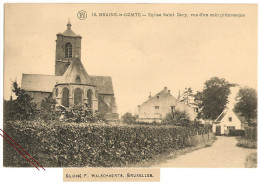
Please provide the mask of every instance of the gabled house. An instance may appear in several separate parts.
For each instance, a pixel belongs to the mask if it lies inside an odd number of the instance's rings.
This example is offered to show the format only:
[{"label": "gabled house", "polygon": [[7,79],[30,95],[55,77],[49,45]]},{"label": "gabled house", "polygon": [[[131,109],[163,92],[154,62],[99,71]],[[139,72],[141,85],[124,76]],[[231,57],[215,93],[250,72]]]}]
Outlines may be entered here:
[{"label": "gabled house", "polygon": [[223,111],[217,118],[213,123],[213,132],[217,135],[219,135],[228,134],[229,130],[233,129],[234,130],[244,130],[247,125],[247,121],[232,109],[227,107]]},{"label": "gabled house", "polygon": [[152,121],[161,122],[167,113],[174,112],[175,110],[184,111],[187,113],[192,121],[196,118],[197,114],[193,108],[179,101],[174,97],[171,94],[169,89],[168,91],[166,86],[162,91],[153,96],[150,95],[148,100],[144,102],[144,103],[138,106],[138,121],[149,122],[154,122]]},{"label": "gabled house", "polygon": [[45,98],[51,98],[55,99],[58,105],[62,105],[68,108],[85,104],[88,104],[91,108],[93,112],[99,111],[107,120],[117,120],[119,115],[118,116],[112,81],[112,78],[108,76],[90,76],[87,72],[81,61],[81,36],[76,34],[72,31],[70,22],[68,22],[67,29],[62,33],[57,33],[55,62],[55,75],[31,74],[23,74],[22,79],[21,88],[25,90],[33,99],[38,105],[39,108],[41,101]]}]

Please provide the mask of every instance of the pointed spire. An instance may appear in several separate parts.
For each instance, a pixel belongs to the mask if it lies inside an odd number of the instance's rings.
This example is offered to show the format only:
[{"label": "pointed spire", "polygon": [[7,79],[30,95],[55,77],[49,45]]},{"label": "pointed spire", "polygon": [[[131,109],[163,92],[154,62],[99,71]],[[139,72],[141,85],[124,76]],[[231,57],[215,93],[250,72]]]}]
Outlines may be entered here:
[{"label": "pointed spire", "polygon": [[180,96],[181,98],[180,93],[180,89],[178,92],[178,99],[180,102]]},{"label": "pointed spire", "polygon": [[151,96],[152,98],[151,93],[150,91],[149,98],[150,100]]},{"label": "pointed spire", "polygon": [[70,19],[68,19],[67,28],[67,30],[71,30],[71,26]]}]

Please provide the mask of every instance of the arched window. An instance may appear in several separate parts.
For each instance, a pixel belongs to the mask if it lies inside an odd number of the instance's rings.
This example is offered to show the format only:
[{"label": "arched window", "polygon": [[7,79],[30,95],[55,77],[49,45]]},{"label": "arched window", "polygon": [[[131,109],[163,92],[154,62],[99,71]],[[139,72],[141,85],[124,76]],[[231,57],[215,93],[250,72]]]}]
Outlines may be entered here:
[{"label": "arched window", "polygon": [[65,58],[72,58],[72,44],[69,42],[67,42],[65,46]]},{"label": "arched window", "polygon": [[91,89],[90,88],[87,92],[87,97],[88,105],[92,110],[93,108],[92,106],[93,102],[92,101],[93,97],[93,93]]},{"label": "arched window", "polygon": [[64,88],[62,92],[62,105],[66,107],[69,107],[69,92],[68,88]]},{"label": "arched window", "polygon": [[77,88],[74,93],[74,104],[77,105],[82,105],[83,94],[81,89]]},{"label": "arched window", "polygon": [[58,88],[56,88],[55,94],[56,92],[56,97],[58,97]]}]

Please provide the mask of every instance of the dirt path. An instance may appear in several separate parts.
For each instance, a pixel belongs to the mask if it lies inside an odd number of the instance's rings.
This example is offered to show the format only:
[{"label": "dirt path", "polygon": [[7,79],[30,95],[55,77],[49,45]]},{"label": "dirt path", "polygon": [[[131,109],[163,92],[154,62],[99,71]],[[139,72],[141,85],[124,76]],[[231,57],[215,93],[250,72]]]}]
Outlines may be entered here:
[{"label": "dirt path", "polygon": [[254,149],[247,149],[241,148],[236,146],[237,141],[235,137],[231,137],[219,136],[221,137],[217,137],[217,139],[214,144],[210,147],[205,148],[197,150],[193,152],[182,155],[174,159],[169,160],[165,163],[160,164],[152,166],[153,167],[158,167],[162,168],[169,167],[193,167],[216,168],[244,168],[245,166],[246,157],[251,153],[257,151]]}]

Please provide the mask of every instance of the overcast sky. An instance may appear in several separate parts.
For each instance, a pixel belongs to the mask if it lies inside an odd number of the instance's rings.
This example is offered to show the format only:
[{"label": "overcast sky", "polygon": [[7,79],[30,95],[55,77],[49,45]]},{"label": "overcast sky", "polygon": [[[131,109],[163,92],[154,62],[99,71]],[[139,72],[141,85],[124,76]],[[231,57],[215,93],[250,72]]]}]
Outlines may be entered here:
[{"label": "overcast sky", "polygon": [[[205,81],[214,76],[222,77],[231,82],[256,88],[257,80],[257,7],[253,5],[242,6],[238,5],[214,6],[206,5],[200,6],[174,5],[151,5],[147,4],[131,5],[97,5],[93,4],[87,5],[74,4],[66,5],[62,4],[12,5],[8,4],[5,9],[5,21],[4,98],[9,99],[11,92],[11,81],[16,80],[21,83],[21,73],[54,74],[55,60],[55,47],[56,33],[65,31],[69,17],[74,33],[82,35],[82,55],[81,60],[89,75],[100,75],[112,77],[118,111],[120,114],[129,111],[135,114],[138,105],[147,100],[150,92],[154,95],[167,86],[176,98],[178,94],[178,90],[182,90],[186,87],[191,87],[194,91],[202,89]],[[208,12],[225,13],[243,13],[247,16],[243,18],[212,18],[200,17],[196,18],[172,17],[90,17],[93,12],[97,13],[102,12],[139,12],[144,14],[153,13],[194,13]],[[80,10],[88,11],[88,17],[84,20],[79,20],[76,13]]]}]

